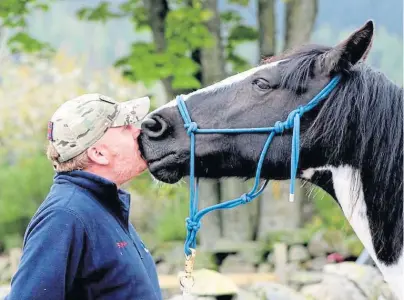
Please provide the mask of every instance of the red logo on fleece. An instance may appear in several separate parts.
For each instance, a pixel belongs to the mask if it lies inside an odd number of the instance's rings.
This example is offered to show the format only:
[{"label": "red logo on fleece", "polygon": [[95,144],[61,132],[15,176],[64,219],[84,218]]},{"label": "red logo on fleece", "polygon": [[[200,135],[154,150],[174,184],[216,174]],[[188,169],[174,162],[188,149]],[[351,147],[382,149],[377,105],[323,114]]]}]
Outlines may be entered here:
[{"label": "red logo on fleece", "polygon": [[122,242],[118,242],[116,243],[118,248],[124,248],[127,244],[128,243],[124,241]]}]

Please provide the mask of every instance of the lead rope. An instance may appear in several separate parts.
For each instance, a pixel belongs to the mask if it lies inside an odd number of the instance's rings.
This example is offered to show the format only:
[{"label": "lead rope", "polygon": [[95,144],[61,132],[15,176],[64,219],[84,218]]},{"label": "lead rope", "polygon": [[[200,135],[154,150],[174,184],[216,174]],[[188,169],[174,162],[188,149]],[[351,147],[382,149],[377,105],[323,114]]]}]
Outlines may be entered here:
[{"label": "lead rope", "polygon": [[[193,122],[190,117],[185,103],[181,95],[176,97],[177,105],[184,122],[184,126],[190,139],[190,199],[190,206],[189,208],[190,216],[186,218],[187,237],[184,244],[185,260],[185,273],[179,278],[184,300],[189,296],[194,283],[193,271],[196,253],[196,235],[201,226],[200,221],[204,215],[214,210],[233,208],[242,204],[247,204],[260,195],[268,184],[268,180],[264,180],[264,182],[259,189],[259,184],[262,166],[269,147],[275,134],[283,133],[286,130],[293,128],[291,156],[291,176],[289,202],[294,202],[295,186],[295,182],[299,159],[300,137],[300,119],[303,114],[309,111],[319,104],[321,100],[325,99],[336,86],[342,77],[337,75],[308,103],[304,106],[300,106],[289,114],[285,122],[277,121],[273,127],[232,129],[202,129],[198,128],[197,123]],[[203,209],[198,212],[198,194],[199,180],[195,180],[195,133],[205,134],[234,133],[270,133],[262,150],[257,166],[254,185],[250,192],[244,194],[237,198],[220,203]]]}]

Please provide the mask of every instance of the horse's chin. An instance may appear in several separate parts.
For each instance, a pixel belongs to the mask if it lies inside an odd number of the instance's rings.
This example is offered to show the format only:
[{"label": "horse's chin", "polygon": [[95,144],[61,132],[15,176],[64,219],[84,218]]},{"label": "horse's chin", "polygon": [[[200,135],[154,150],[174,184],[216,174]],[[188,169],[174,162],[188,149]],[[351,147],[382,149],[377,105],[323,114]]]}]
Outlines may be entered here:
[{"label": "horse's chin", "polygon": [[181,180],[185,175],[185,171],[182,163],[180,162],[178,157],[174,154],[168,154],[162,158],[148,162],[148,168],[150,172],[156,180],[169,184],[174,184]]}]

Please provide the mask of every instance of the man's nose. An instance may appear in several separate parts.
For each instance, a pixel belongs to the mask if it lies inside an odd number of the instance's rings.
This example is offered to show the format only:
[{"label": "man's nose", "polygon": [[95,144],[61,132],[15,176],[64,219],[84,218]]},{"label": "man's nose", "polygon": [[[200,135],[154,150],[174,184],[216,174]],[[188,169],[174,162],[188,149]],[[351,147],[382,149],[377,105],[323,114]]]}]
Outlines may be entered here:
[{"label": "man's nose", "polygon": [[158,116],[153,116],[143,121],[141,127],[144,134],[152,138],[158,138],[162,136],[166,131],[168,127],[168,126],[165,120]]},{"label": "man's nose", "polygon": [[141,132],[141,129],[134,126],[130,125],[130,129],[133,137],[135,139],[137,139]]}]

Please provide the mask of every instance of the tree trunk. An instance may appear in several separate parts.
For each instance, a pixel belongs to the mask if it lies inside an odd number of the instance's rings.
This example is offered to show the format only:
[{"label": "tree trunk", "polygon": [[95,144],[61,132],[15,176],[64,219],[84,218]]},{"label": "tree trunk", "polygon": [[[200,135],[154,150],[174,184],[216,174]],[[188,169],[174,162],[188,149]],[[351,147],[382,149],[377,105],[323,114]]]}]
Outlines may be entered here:
[{"label": "tree trunk", "polygon": [[259,45],[260,57],[263,58],[275,55],[276,49],[276,28],[275,5],[275,0],[258,0],[258,12],[259,36]]},{"label": "tree trunk", "polygon": [[[153,40],[156,46],[157,51],[164,52],[166,48],[165,29],[165,19],[169,11],[168,3],[167,0],[143,0],[144,5],[148,14],[149,22],[152,32]],[[170,78],[166,78],[161,80],[162,84],[163,84],[168,101],[172,100],[176,94],[172,87],[171,80]]]},{"label": "tree trunk", "polygon": [[[297,180],[295,187],[296,193],[294,202],[290,203],[288,199],[290,180],[286,181],[273,181],[269,183],[265,191],[259,199],[258,220],[257,239],[263,238],[270,232],[281,230],[292,230],[301,226],[304,220],[303,218],[302,205],[307,202],[305,188],[301,187]],[[286,13],[285,20],[286,24],[285,33],[285,49],[303,44],[309,40],[317,12],[317,0],[289,0],[286,5]],[[275,5],[274,0],[258,0],[259,43],[260,57],[273,55],[276,54],[276,48]]]},{"label": "tree trunk", "polygon": [[317,14],[318,8],[318,0],[289,0],[286,4],[285,29],[285,38],[284,49],[290,49],[302,44],[307,43],[309,40],[313,29]]},{"label": "tree trunk", "polygon": [[[285,28],[285,33],[284,50],[290,49],[309,42],[315,23],[318,11],[318,0],[289,0],[286,5]],[[302,186],[300,180],[297,179],[296,188],[296,208],[300,210],[299,221],[302,224],[311,218],[313,210],[313,203],[309,201],[307,195],[309,186]]]},{"label": "tree trunk", "polygon": [[[230,210],[222,210],[218,212],[213,212],[210,221],[206,220],[204,224],[210,226],[209,230],[205,228],[204,234],[201,233],[201,241],[205,244],[209,243],[215,237],[219,234],[226,239],[233,240],[248,240],[252,238],[254,228],[253,228],[249,218],[250,212],[256,204],[251,203],[250,205]],[[202,49],[201,54],[202,76],[204,86],[212,84],[225,78],[226,77],[225,66],[225,60],[221,36],[220,15],[218,8],[217,0],[206,0],[202,2],[203,8],[208,9],[213,13],[213,17],[206,24],[210,33],[213,35],[214,42],[212,47]],[[226,201],[240,196],[245,192],[247,188],[243,181],[236,179],[221,179],[220,184],[214,183],[215,187],[207,188],[210,191],[219,189],[219,195],[210,199],[204,199],[205,205],[212,205],[221,201]],[[215,227],[221,223],[221,232],[219,231],[220,227]]]},{"label": "tree trunk", "polygon": [[[216,0],[203,1],[203,7],[212,11],[213,16],[206,24],[213,38],[214,42],[211,47],[201,49],[198,54],[194,52],[193,55],[199,54],[201,66],[201,81],[203,86],[209,85],[226,77],[223,53],[221,42],[220,19]],[[204,216],[202,222],[203,228],[200,232],[200,242],[202,248],[212,248],[214,243],[221,235],[221,228],[220,211],[215,210]],[[200,179],[200,202],[203,207],[214,205],[220,202],[220,183],[216,180],[204,180]]]}]

